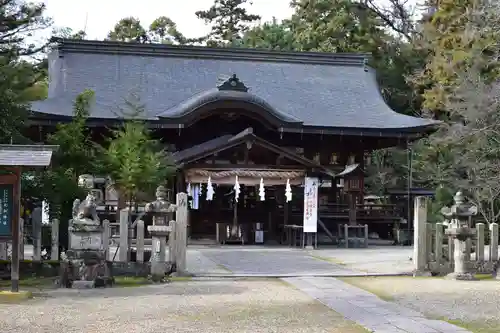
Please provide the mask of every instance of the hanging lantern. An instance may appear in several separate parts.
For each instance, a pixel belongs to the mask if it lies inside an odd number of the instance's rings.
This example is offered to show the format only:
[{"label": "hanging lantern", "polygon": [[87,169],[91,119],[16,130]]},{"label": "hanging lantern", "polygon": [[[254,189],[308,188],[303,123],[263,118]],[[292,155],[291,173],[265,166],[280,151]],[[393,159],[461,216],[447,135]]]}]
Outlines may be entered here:
[{"label": "hanging lantern", "polygon": [[240,193],[240,186],[238,180],[238,176],[236,176],[235,179],[235,183],[233,189],[234,187],[235,201],[238,202],[238,198]]},{"label": "hanging lantern", "polygon": [[206,200],[208,201],[212,201],[213,199],[214,191],[211,180],[211,179],[210,175],[207,182],[207,187]]},{"label": "hanging lantern", "polygon": [[260,201],[265,201],[265,191],[263,179],[262,177],[260,181],[259,191]]},{"label": "hanging lantern", "polygon": [[192,197],[193,195],[190,181],[187,185],[186,190],[187,195]]},{"label": "hanging lantern", "polygon": [[290,202],[292,199],[292,192],[290,184],[289,179],[287,179],[285,191],[286,202]]}]

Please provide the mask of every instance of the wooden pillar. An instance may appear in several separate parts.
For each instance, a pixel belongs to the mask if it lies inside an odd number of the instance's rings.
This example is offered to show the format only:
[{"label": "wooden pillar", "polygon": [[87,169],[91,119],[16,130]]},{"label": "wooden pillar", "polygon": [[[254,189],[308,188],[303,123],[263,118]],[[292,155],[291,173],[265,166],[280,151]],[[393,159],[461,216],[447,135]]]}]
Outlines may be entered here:
[{"label": "wooden pillar", "polygon": [[20,215],[21,184],[20,177],[20,169],[21,168],[17,167],[13,170],[15,174],[13,179],[14,181],[13,199],[12,224],[12,249],[11,272],[11,292],[19,292],[19,271],[20,249],[20,237],[21,235],[19,223]]}]

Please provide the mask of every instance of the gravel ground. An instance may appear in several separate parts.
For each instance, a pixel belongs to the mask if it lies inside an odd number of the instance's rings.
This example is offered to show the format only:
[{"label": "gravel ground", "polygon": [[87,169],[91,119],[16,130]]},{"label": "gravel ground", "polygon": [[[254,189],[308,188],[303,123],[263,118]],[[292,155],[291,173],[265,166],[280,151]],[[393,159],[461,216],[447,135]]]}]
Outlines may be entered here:
[{"label": "gravel ground", "polygon": [[500,281],[491,280],[479,281],[456,281],[437,278],[385,277],[375,278],[346,278],[342,280],[383,297],[391,299],[398,304],[419,311],[430,317],[439,318],[445,318],[452,321],[456,320],[469,325],[470,329],[479,332],[500,332]]},{"label": "gravel ground", "polygon": [[233,281],[192,281],[176,282],[166,285],[147,286],[143,287],[84,290],[74,290],[60,289],[48,292],[26,303],[18,304],[0,304],[0,332],[5,333],[59,333],[87,333],[104,332],[108,333],[185,332],[249,333],[270,332],[296,333],[300,332],[361,333],[366,331],[308,296],[283,282],[267,280],[251,281],[247,280]]}]

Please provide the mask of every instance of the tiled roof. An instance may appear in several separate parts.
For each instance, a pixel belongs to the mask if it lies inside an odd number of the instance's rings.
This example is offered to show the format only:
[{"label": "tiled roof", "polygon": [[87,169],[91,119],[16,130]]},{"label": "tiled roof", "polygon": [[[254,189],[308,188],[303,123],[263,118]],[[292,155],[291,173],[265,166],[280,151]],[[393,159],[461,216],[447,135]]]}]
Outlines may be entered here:
[{"label": "tiled roof", "polygon": [[53,151],[57,150],[57,146],[48,146],[26,145],[14,145],[0,144],[0,166],[21,166],[36,167],[47,166],[50,164]]},{"label": "tiled roof", "polygon": [[168,46],[161,45],[91,41],[63,41],[49,56],[49,73],[50,77],[49,96],[48,100],[32,103],[33,111],[70,117],[75,96],[87,88],[95,91],[96,99],[90,114],[95,118],[117,118],[117,111],[124,106],[126,99],[131,99],[142,105],[146,111],[145,118],[168,121],[174,121],[180,114],[200,105],[208,95],[215,91],[220,77],[236,75],[247,88],[256,103],[264,103],[279,117],[301,122],[305,126],[346,128],[410,130],[408,129],[432,126],[436,121],[399,114],[390,109],[383,99],[373,70],[366,65],[366,55],[319,53],[279,52],[243,49]]}]

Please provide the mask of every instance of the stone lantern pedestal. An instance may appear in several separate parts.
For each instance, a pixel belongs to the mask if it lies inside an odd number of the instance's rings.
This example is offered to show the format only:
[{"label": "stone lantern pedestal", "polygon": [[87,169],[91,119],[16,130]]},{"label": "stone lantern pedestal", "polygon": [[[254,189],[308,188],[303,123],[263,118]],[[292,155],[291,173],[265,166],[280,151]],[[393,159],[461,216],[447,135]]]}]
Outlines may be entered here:
[{"label": "stone lantern pedestal", "polygon": [[449,236],[453,239],[454,251],[454,272],[447,275],[447,278],[457,280],[476,280],[474,273],[469,271],[467,266],[468,264],[467,259],[470,255],[469,250],[467,246],[467,241],[472,238],[475,234],[475,230],[467,226],[461,226],[459,227],[453,227],[446,230],[445,234]]},{"label": "stone lantern pedestal", "polygon": [[450,208],[445,207],[440,210],[443,216],[449,220],[448,228],[445,232],[446,235],[450,236],[453,241],[454,251],[454,256],[453,260],[454,264],[454,272],[449,274],[447,277],[451,279],[460,280],[475,280],[474,273],[470,271],[468,266],[470,258],[470,250],[467,244],[475,234],[475,229],[471,228],[470,223],[471,218],[477,214],[477,207],[468,204],[464,202],[464,198],[462,192],[457,192],[454,198],[455,203]]},{"label": "stone lantern pedestal", "polygon": [[166,241],[167,236],[171,233],[172,229],[170,226],[162,225],[153,225],[148,227],[148,231],[152,237],[152,243],[151,270],[151,276],[154,281],[159,281],[164,278],[167,271],[166,262],[166,250],[167,246]]},{"label": "stone lantern pedestal", "polygon": [[167,244],[166,241],[167,237],[172,231],[172,227],[168,225],[169,221],[173,219],[173,215],[177,209],[177,206],[172,204],[166,200],[166,190],[164,186],[159,186],[156,191],[156,201],[149,203],[145,206],[145,212],[153,215],[153,225],[147,227],[152,237],[152,252],[150,261],[151,263],[151,276],[154,281],[160,281],[164,279],[167,272],[166,249]]}]

